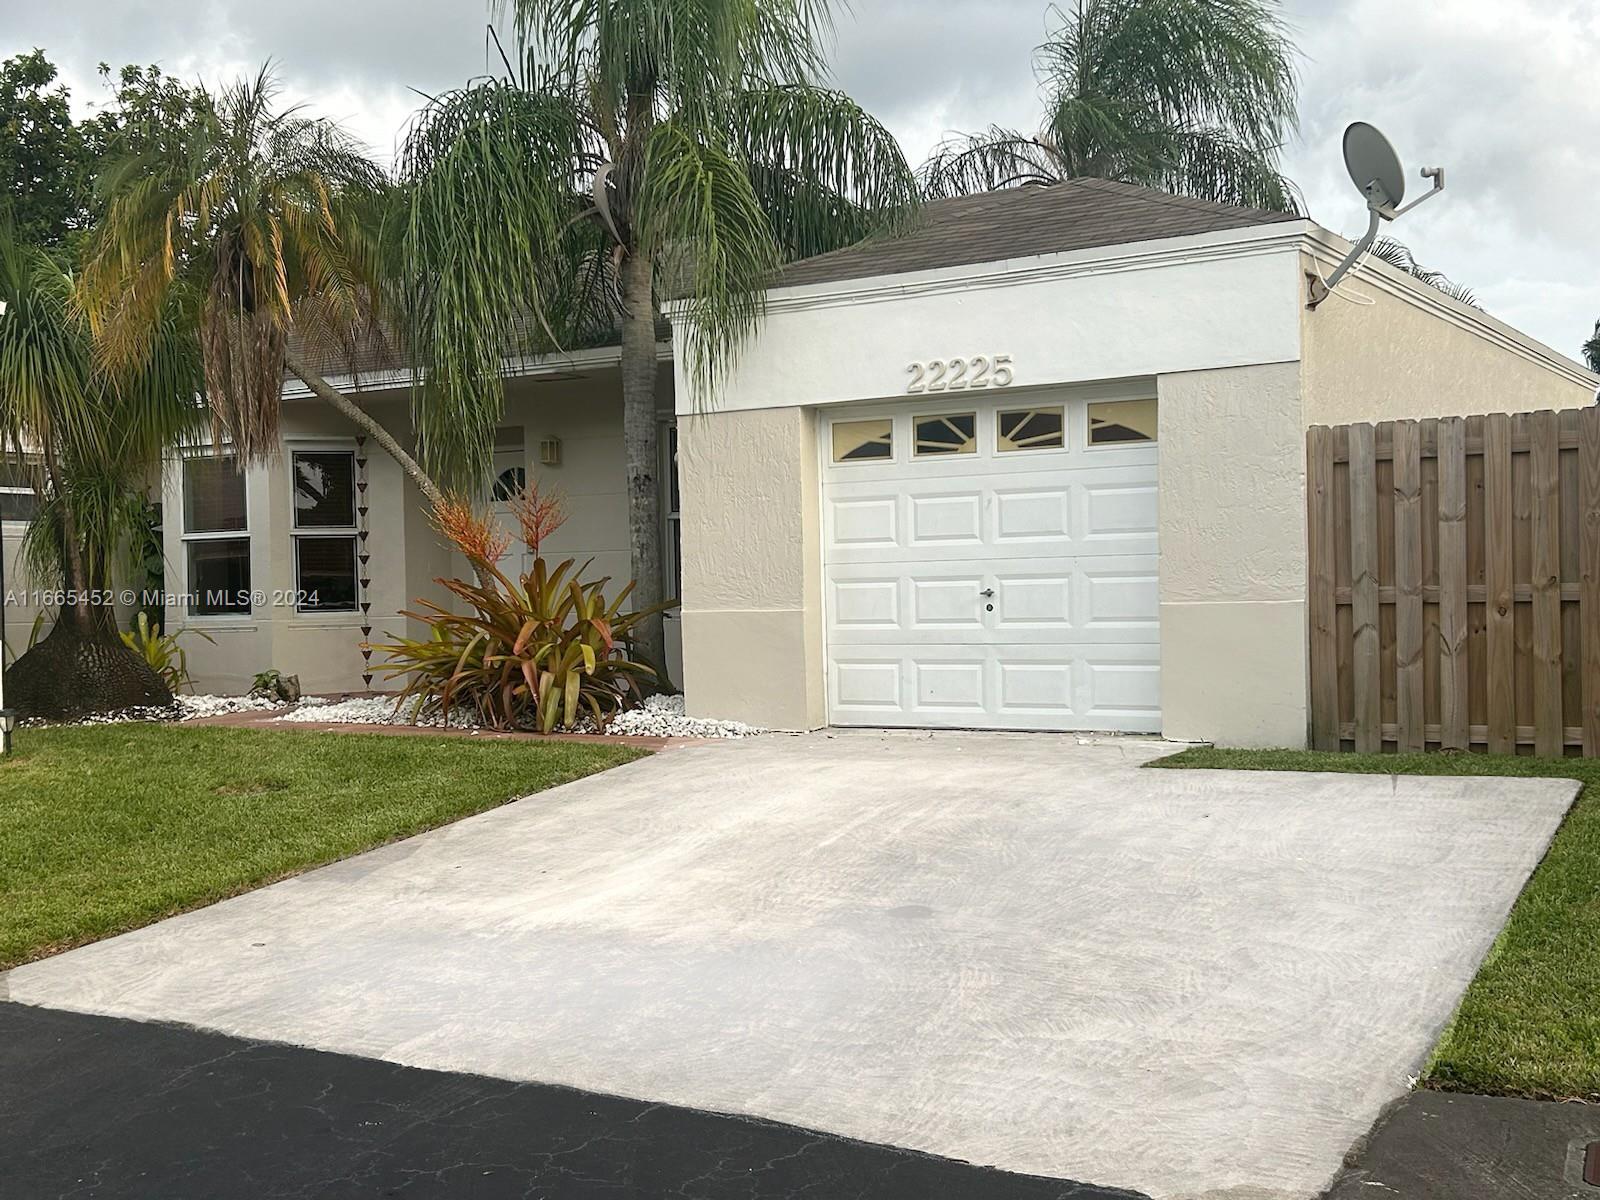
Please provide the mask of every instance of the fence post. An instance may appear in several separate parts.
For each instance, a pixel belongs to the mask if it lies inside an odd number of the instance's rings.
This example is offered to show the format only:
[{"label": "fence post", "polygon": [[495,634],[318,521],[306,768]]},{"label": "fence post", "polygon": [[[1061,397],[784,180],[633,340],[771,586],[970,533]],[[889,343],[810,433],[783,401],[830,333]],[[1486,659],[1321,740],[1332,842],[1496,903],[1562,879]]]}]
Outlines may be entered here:
[{"label": "fence post", "polygon": [[1360,423],[1349,426],[1349,477],[1352,595],[1353,682],[1354,688],[1354,741],[1356,752],[1378,752],[1382,747],[1378,585],[1378,562],[1375,430],[1371,424]]},{"label": "fence post", "polygon": [[1334,465],[1333,430],[1316,425],[1307,431],[1308,550],[1311,592],[1310,605],[1311,738],[1313,749],[1339,750],[1339,741],[1335,576],[1335,518],[1333,494]]},{"label": "fence post", "polygon": [[1438,544],[1440,657],[1439,668],[1441,748],[1467,750],[1469,743],[1468,709],[1469,677],[1467,602],[1467,505],[1465,420],[1459,416],[1439,419],[1437,454],[1439,487]]},{"label": "fence post", "polygon": [[1486,634],[1487,744],[1491,753],[1514,753],[1516,748],[1514,594],[1512,460],[1512,424],[1509,414],[1488,414],[1484,422]]},{"label": "fence post", "polygon": [[1416,421],[1396,421],[1393,426],[1393,453],[1395,508],[1396,645],[1398,749],[1421,750],[1425,747],[1424,647],[1420,431]]},{"label": "fence post", "polygon": [[1535,753],[1542,757],[1561,757],[1564,744],[1561,623],[1559,416],[1554,410],[1531,414],[1532,552],[1533,650]]}]

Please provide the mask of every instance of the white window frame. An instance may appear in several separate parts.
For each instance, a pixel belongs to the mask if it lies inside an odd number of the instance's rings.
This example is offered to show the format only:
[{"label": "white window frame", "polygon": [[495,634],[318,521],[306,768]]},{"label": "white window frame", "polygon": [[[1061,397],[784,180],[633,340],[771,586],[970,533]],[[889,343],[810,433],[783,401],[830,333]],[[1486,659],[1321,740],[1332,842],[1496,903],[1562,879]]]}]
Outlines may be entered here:
[{"label": "white window frame", "polygon": [[[1129,395],[1125,396],[1110,396],[1086,399],[1083,404],[1083,444],[1086,451],[1096,454],[1125,450],[1149,448],[1160,444],[1160,402],[1156,395]],[[1096,443],[1092,439],[1092,426],[1090,410],[1094,405],[1138,402],[1147,401],[1157,406],[1157,433],[1155,439]]]},{"label": "white window frame", "polygon": [[[353,439],[343,439],[310,441],[292,440],[286,445],[290,480],[290,519],[289,523],[291,560],[294,582],[296,615],[311,618],[347,618],[359,615],[362,596],[358,507],[362,502],[360,489],[357,485],[359,470],[357,465],[358,449]],[[351,458],[352,524],[348,526],[311,526],[302,528],[299,524],[299,510],[295,502],[298,482],[296,457],[309,454],[347,454]],[[303,538],[336,538],[347,536],[352,545],[354,597],[350,608],[330,608],[322,606],[308,606],[303,603],[304,589],[301,582],[300,543]]]},{"label": "white window frame", "polygon": [[255,615],[253,601],[244,608],[226,612],[204,613],[195,611],[195,600],[199,593],[196,582],[193,578],[189,556],[189,544],[198,542],[241,540],[246,543],[246,559],[250,566],[250,593],[254,593],[254,547],[250,516],[251,491],[248,471],[239,474],[243,492],[244,528],[239,530],[209,531],[190,531],[185,474],[189,462],[217,459],[239,459],[237,452],[230,448],[200,447],[178,456],[178,496],[180,539],[182,546],[182,567],[186,596],[183,610],[185,622],[222,623],[248,621]]}]

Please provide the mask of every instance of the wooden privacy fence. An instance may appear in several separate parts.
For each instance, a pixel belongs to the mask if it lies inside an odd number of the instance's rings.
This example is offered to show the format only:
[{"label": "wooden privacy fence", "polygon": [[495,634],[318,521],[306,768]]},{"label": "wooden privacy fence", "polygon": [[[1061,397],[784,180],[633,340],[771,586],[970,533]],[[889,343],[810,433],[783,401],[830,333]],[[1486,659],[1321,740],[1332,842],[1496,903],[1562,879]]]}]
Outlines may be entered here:
[{"label": "wooden privacy fence", "polygon": [[1325,749],[1485,749],[1491,752],[1600,755],[1600,407],[1587,409],[1316,427],[1308,431],[1311,717],[1313,746]]}]

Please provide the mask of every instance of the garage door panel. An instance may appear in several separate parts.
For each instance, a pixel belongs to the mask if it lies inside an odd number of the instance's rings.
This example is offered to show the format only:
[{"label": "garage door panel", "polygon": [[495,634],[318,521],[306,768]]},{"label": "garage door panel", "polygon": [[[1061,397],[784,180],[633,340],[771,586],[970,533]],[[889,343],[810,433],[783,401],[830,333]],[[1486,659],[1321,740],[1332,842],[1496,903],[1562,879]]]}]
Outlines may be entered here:
[{"label": "garage door panel", "polygon": [[893,724],[906,708],[902,685],[902,674],[908,663],[903,655],[887,657],[880,655],[861,658],[842,655],[835,659],[829,681],[831,710],[846,717],[863,718],[872,723]]},{"label": "garage door panel", "polygon": [[1072,529],[1071,512],[1073,497],[1071,488],[1058,484],[1048,488],[1007,488],[994,490],[995,541],[1015,544],[1021,542],[1070,542]]},{"label": "garage door panel", "polygon": [[932,630],[944,634],[959,630],[969,635],[981,634],[984,627],[982,605],[978,596],[984,585],[982,576],[977,574],[940,578],[917,574],[905,579],[905,585],[911,597],[910,620],[906,627],[907,632],[914,633],[920,630]]},{"label": "garage door panel", "polygon": [[1076,606],[1073,602],[1074,572],[1069,568],[1063,570],[1021,573],[1002,573],[995,576],[996,607],[994,624],[1001,637],[1015,640],[1016,636],[1006,631],[1024,629],[1029,631],[1051,629],[1070,631]]},{"label": "garage door panel", "polygon": [[1141,570],[1146,560],[1136,559],[1120,569],[1087,569],[1082,574],[1082,594],[1085,598],[1086,625],[1102,628],[1117,628],[1131,633],[1139,628],[1155,634],[1159,626],[1159,578],[1152,566]]},{"label": "garage door panel", "polygon": [[840,548],[863,548],[873,550],[898,547],[899,543],[899,495],[879,494],[854,497],[834,497],[830,503],[828,536],[834,546]]},{"label": "garage door panel", "polygon": [[1146,728],[1153,732],[1159,732],[1160,689],[1158,661],[1099,660],[1087,664],[1087,701],[1084,715],[1110,720],[1121,726],[1143,718],[1151,722]]},{"label": "garage door panel", "polygon": [[1157,490],[1155,486],[1129,486],[1111,483],[1084,485],[1085,513],[1083,538],[1096,541],[1147,534],[1153,546],[1158,524]]},{"label": "garage door panel", "polygon": [[1154,444],[1093,449],[1082,444],[1086,420],[1081,404],[1045,395],[1067,411],[1067,445],[1059,449],[1000,451],[995,440],[995,407],[1019,401],[967,402],[978,414],[976,448],[959,454],[910,454],[911,407],[899,407],[892,418],[896,458],[825,465],[823,503],[830,718],[842,724],[1050,729],[1160,730],[1156,454]]},{"label": "garage door panel", "polygon": [[900,596],[902,581],[898,576],[857,579],[835,579],[830,582],[833,622],[838,628],[852,630],[880,630],[892,633],[902,627]]},{"label": "garage door panel", "polygon": [[912,495],[907,500],[910,512],[907,545],[913,548],[959,544],[981,547],[984,541],[983,516],[985,497],[981,490],[954,494]]}]

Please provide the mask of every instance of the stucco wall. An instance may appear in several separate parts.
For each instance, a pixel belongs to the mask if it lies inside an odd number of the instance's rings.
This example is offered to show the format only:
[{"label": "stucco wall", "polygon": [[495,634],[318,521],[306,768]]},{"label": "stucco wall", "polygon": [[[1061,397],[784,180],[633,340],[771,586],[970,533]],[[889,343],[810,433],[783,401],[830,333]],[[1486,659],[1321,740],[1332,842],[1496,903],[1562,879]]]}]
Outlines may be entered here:
[{"label": "stucco wall", "polygon": [[[1381,263],[1369,262],[1313,311],[1301,305],[1303,388],[1308,425],[1575,407],[1593,403],[1599,380],[1571,361],[1484,314],[1472,312]],[[1332,272],[1337,260],[1303,255],[1303,271],[1318,263],[1324,277]]]},{"label": "stucco wall", "polygon": [[1237,746],[1301,746],[1306,736],[1305,545],[1303,435],[1299,363],[1285,363],[1164,375],[1157,379],[1161,426],[1159,491],[1163,733],[1177,739],[1218,741]]},{"label": "stucco wall", "polygon": [[[569,521],[546,545],[547,556],[594,559],[587,576],[611,575],[619,588],[629,573],[620,383],[614,368],[575,379],[520,379],[509,382],[503,426],[523,428],[523,459],[531,477],[565,497]],[[299,613],[291,605],[269,605],[244,617],[189,617],[170,611],[169,624],[206,632],[214,644],[193,636],[185,640],[197,692],[237,693],[247,689],[254,674],[269,667],[298,676],[307,694],[362,690],[360,613]],[[420,494],[388,455],[368,441],[369,602],[375,642],[396,634],[422,636],[423,627],[398,615],[421,597],[445,602],[447,594],[432,581],[440,575],[467,576],[467,565],[432,529]],[[289,460],[251,467],[246,480],[251,543],[252,588],[269,593],[294,589]],[[349,444],[357,431],[322,402],[310,398],[285,401],[282,432],[288,449],[325,442]],[[187,589],[179,474],[172,468],[165,479],[168,588],[176,593]],[[409,396],[401,389],[364,397],[366,406],[410,444]],[[547,468],[538,464],[540,439],[551,434],[562,440],[562,464]],[[664,368],[658,388],[663,414],[671,414],[671,368]],[[669,629],[669,667],[679,659],[676,625]],[[393,687],[378,676],[373,688]]]},{"label": "stucco wall", "polygon": [[825,722],[822,649],[821,557],[815,413],[798,407],[679,416],[679,444],[684,568],[683,605],[684,688],[689,712],[782,729],[811,729]]},{"label": "stucco wall", "polygon": [[889,399],[906,394],[909,363],[954,356],[1010,355],[1017,386],[1056,385],[1297,358],[1299,352],[1296,225],[1271,227],[1224,252],[1213,234],[940,271],[788,290],[774,295],[761,327],[715,395],[702,393],[681,370],[677,384],[678,412],[791,407]]}]

